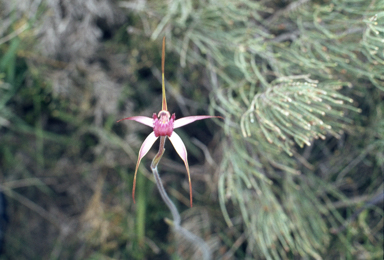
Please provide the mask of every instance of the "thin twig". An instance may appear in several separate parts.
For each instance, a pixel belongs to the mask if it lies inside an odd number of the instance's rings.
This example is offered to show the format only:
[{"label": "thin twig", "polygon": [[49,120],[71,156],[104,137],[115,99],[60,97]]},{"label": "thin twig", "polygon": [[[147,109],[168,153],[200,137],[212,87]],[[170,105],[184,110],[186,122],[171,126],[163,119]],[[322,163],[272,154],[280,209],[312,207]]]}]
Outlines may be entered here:
[{"label": "thin twig", "polygon": [[336,234],[341,232],[345,230],[349,224],[353,222],[359,215],[360,213],[371,206],[381,203],[384,201],[384,192],[381,192],[375,196],[363,206],[356,211],[355,211],[353,215],[346,220],[343,224],[336,229],[331,229],[331,233]]},{"label": "thin twig", "polygon": [[43,208],[32,201],[9,188],[2,185],[0,185],[0,189],[8,196],[14,199],[30,209],[34,211],[42,217],[50,222],[55,226],[60,229],[61,229],[60,221],[54,216]]},{"label": "thin twig", "polygon": [[28,28],[28,24],[27,23],[25,24],[21,27],[19,28],[15,31],[0,39],[0,45],[12,39],[17,36],[23,32]]}]

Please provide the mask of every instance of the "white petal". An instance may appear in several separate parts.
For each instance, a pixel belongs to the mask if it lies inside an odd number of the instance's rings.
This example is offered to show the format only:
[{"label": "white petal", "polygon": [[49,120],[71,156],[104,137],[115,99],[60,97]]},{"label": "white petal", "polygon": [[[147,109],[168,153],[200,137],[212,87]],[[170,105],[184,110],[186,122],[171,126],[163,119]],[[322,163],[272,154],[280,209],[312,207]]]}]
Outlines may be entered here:
[{"label": "white petal", "polygon": [[178,134],[174,132],[173,132],[171,136],[172,137],[169,137],[170,140],[175,149],[181,158],[183,160],[186,167],[188,176],[190,193],[190,205],[192,208],[192,191],[191,180],[190,175],[188,162],[187,157],[187,151],[185,146],[182,140]]},{"label": "white petal", "polygon": [[119,122],[125,120],[132,120],[148,126],[153,127],[154,127],[153,122],[153,118],[148,117],[144,116],[132,116],[134,117],[129,117],[122,119],[121,119],[116,122]]},{"label": "white petal", "polygon": [[219,116],[213,116],[204,115],[200,116],[191,116],[185,117],[175,120],[174,125],[174,129],[178,128],[191,123],[195,121],[204,119],[213,118],[223,118]]},{"label": "white petal", "polygon": [[135,195],[136,177],[138,168],[140,164],[141,160],[148,152],[158,138],[155,135],[153,131],[151,134],[147,136],[147,137],[144,141],[140,149],[136,166],[134,177],[132,195],[134,203],[135,201]]}]

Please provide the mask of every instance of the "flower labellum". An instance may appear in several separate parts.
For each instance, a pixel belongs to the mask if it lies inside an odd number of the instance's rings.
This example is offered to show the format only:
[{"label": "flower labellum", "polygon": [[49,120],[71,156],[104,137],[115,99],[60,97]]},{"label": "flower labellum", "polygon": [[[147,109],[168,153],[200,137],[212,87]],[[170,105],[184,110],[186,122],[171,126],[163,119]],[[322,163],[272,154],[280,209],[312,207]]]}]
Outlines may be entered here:
[{"label": "flower labellum", "polygon": [[[167,109],[167,105],[165,92],[164,75],[164,67],[165,45],[165,37],[163,38],[162,59],[162,109],[157,115],[154,113],[152,118],[144,116],[136,116],[124,118],[116,122],[119,122],[125,120],[132,120],[153,128],[153,132],[145,139],[140,149],[135,171],[132,196],[135,203],[135,191],[137,171],[141,160],[148,152],[154,143],[160,136],[164,141],[159,143],[161,145],[160,149],[164,149],[164,142],[167,137],[169,138],[173,146],[180,157],[184,162],[188,175],[190,195],[190,205],[192,208],[192,189],[186,148],[182,140],[177,133],[172,130],[186,125],[198,120],[213,118],[223,118],[219,116],[210,116],[206,115],[198,116],[191,116],[185,117],[175,120],[175,114],[171,115]],[[161,155],[155,163],[157,165],[161,157]]]},{"label": "flower labellum", "polygon": [[163,111],[163,110],[159,112],[158,117],[154,112],[153,117],[154,123],[154,132],[156,137],[162,136],[166,136],[171,137],[174,127],[175,114],[174,113],[170,119],[170,113],[167,111]]}]

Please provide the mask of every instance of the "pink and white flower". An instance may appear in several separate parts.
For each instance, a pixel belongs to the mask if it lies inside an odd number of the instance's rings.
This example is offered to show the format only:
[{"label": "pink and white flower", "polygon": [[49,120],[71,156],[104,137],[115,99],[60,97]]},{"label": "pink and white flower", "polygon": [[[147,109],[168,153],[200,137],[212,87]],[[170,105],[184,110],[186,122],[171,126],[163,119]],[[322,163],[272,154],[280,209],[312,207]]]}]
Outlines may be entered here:
[{"label": "pink and white flower", "polygon": [[157,115],[154,113],[152,118],[144,116],[136,116],[124,118],[116,122],[119,122],[125,120],[132,120],[153,128],[153,132],[145,139],[140,149],[135,171],[132,196],[135,203],[135,191],[137,171],[141,160],[148,152],[156,140],[160,137],[169,138],[173,146],[180,157],[184,162],[188,174],[190,194],[190,204],[192,208],[192,189],[186,148],[181,138],[174,130],[175,129],[189,124],[198,120],[213,118],[223,118],[219,116],[210,116],[206,115],[185,117],[175,120],[175,114],[171,115],[167,109],[167,105],[165,93],[164,78],[164,65],[165,43],[165,38],[163,38],[162,67],[162,110]]}]

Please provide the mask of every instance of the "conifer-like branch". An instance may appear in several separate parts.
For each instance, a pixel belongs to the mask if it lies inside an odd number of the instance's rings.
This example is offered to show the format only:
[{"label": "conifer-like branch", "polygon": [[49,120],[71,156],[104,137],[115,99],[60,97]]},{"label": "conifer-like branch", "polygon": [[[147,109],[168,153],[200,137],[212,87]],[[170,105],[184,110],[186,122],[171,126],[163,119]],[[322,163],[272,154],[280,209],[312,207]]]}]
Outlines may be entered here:
[{"label": "conifer-like branch", "polygon": [[[264,92],[254,96],[247,111],[241,116],[241,128],[244,137],[250,137],[253,130],[252,128],[257,128],[268,142],[277,146],[283,150],[291,156],[292,138],[301,148],[305,144],[310,146],[312,139],[325,139],[328,132],[337,137],[341,135],[337,132],[332,130],[331,124],[335,124],[335,120],[343,119],[343,113],[340,108],[348,108],[357,112],[361,111],[352,106],[344,105],[345,102],[352,103],[352,99],[339,94],[337,90],[341,88],[344,83],[336,84],[325,84],[319,88],[317,82],[309,79],[307,74],[306,76],[287,77],[276,80],[277,84],[269,88]],[[336,125],[342,128],[342,123]]]}]

